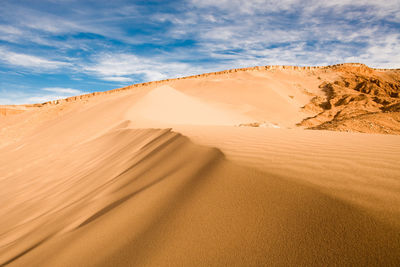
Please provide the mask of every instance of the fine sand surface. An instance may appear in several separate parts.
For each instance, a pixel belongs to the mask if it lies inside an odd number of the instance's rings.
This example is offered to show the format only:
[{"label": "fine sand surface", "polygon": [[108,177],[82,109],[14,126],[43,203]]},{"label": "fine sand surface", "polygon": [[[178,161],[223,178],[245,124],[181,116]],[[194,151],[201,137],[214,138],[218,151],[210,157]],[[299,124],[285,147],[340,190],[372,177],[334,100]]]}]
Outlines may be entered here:
[{"label": "fine sand surface", "polygon": [[[159,82],[44,104],[4,107],[0,120],[0,259],[0,265],[19,266],[378,266],[400,266],[400,136],[396,135],[397,123],[396,70],[373,70],[358,64],[323,68],[306,69],[280,67],[230,71],[189,78]],[[352,81],[361,91],[350,93]],[[379,92],[369,95],[368,87]]]}]

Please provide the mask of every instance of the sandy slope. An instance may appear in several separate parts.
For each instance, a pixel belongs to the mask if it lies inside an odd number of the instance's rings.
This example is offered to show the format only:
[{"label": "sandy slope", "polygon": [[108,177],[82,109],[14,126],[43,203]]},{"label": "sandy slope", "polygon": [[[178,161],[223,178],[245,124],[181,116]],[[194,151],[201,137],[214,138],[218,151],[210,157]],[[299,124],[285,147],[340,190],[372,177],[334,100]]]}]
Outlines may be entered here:
[{"label": "sandy slope", "polygon": [[[229,72],[158,83],[50,104],[32,106],[22,113],[0,118],[0,265],[23,266],[221,266],[298,265],[302,266],[351,265],[398,266],[400,262],[400,167],[400,136],[390,135],[345,133],[289,129],[309,117],[311,111],[301,109],[317,97],[326,97],[320,82],[335,81],[341,77],[337,70],[257,69],[249,72]],[[266,127],[238,127],[253,122]],[[324,109],[317,120],[330,118]]]},{"label": "sandy slope", "polygon": [[266,173],[294,181],[312,187],[329,195],[352,204],[399,228],[400,226],[400,164],[398,164],[400,157],[400,136],[390,136],[354,133],[341,133],[325,131],[310,131],[263,128],[221,127],[212,126],[206,127],[197,127],[177,126],[173,129],[189,136],[194,142],[209,146],[218,146],[229,159],[243,165],[258,169]]},{"label": "sandy slope", "polygon": [[189,125],[238,125],[244,122],[251,122],[252,119],[234,110],[230,110],[226,108],[214,106],[205,101],[202,101],[194,97],[189,96],[169,86],[165,85],[153,89],[130,108],[126,116],[128,118],[134,122],[136,127],[150,127],[153,125],[157,127],[180,124]]}]

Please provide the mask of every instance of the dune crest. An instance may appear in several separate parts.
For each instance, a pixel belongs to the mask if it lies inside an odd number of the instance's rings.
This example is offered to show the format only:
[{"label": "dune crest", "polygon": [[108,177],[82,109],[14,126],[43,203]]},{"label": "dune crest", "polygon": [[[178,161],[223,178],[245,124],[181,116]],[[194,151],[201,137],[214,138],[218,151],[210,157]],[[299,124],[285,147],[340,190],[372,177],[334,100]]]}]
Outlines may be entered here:
[{"label": "dune crest", "polygon": [[176,124],[201,125],[235,125],[242,122],[251,121],[251,119],[241,114],[237,113],[233,110],[228,110],[205,102],[176,90],[170,86],[166,85],[154,88],[131,107],[127,113],[126,117],[135,122],[138,127],[146,127]]},{"label": "dune crest", "polygon": [[[82,143],[76,146],[64,147],[61,154],[48,156],[42,155],[40,161],[44,164],[51,161],[56,156],[57,160],[44,169],[38,169],[38,164],[29,165],[15,173],[9,173],[0,179],[2,189],[1,193],[3,206],[0,217],[8,219],[0,221],[0,264],[12,263],[39,246],[83,227],[97,220],[130,199],[166,179],[194,179],[201,174],[205,175],[223,157],[222,153],[214,149],[198,148],[192,144],[187,138],[168,130],[137,130],[126,128],[124,123],[105,134],[87,142]],[[10,159],[15,158],[35,148],[35,144],[11,151],[7,155]],[[26,175],[30,174],[29,186],[26,186]],[[29,201],[29,208],[26,207],[25,201]],[[80,158],[79,163],[75,159]]]}]

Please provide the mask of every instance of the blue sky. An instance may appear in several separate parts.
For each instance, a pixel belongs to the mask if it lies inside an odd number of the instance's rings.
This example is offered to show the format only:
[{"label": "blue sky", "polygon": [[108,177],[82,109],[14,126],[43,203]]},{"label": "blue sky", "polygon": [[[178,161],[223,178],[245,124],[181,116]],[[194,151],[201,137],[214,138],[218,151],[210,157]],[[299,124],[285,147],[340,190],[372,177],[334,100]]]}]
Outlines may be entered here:
[{"label": "blue sky", "polygon": [[347,62],[362,62],[372,67],[391,68],[400,68],[400,0],[332,0],[328,1],[302,0],[192,0],[166,1],[125,1],[32,0],[28,1],[12,0],[2,0],[0,4],[0,104],[36,103],[94,91],[103,91],[135,83],[189,75],[226,69],[259,65],[323,65]]}]

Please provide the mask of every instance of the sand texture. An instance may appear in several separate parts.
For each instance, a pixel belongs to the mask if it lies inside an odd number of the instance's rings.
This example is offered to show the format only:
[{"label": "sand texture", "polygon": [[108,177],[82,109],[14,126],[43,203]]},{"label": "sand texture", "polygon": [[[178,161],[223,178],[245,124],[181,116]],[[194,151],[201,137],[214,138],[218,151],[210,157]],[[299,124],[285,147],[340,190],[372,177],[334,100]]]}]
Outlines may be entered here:
[{"label": "sand texture", "polygon": [[15,266],[400,266],[400,260],[400,85],[400,71],[371,69],[361,64],[342,64],[328,67],[308,67],[272,66],[233,70],[149,83],[34,105],[0,106],[0,265]]}]

